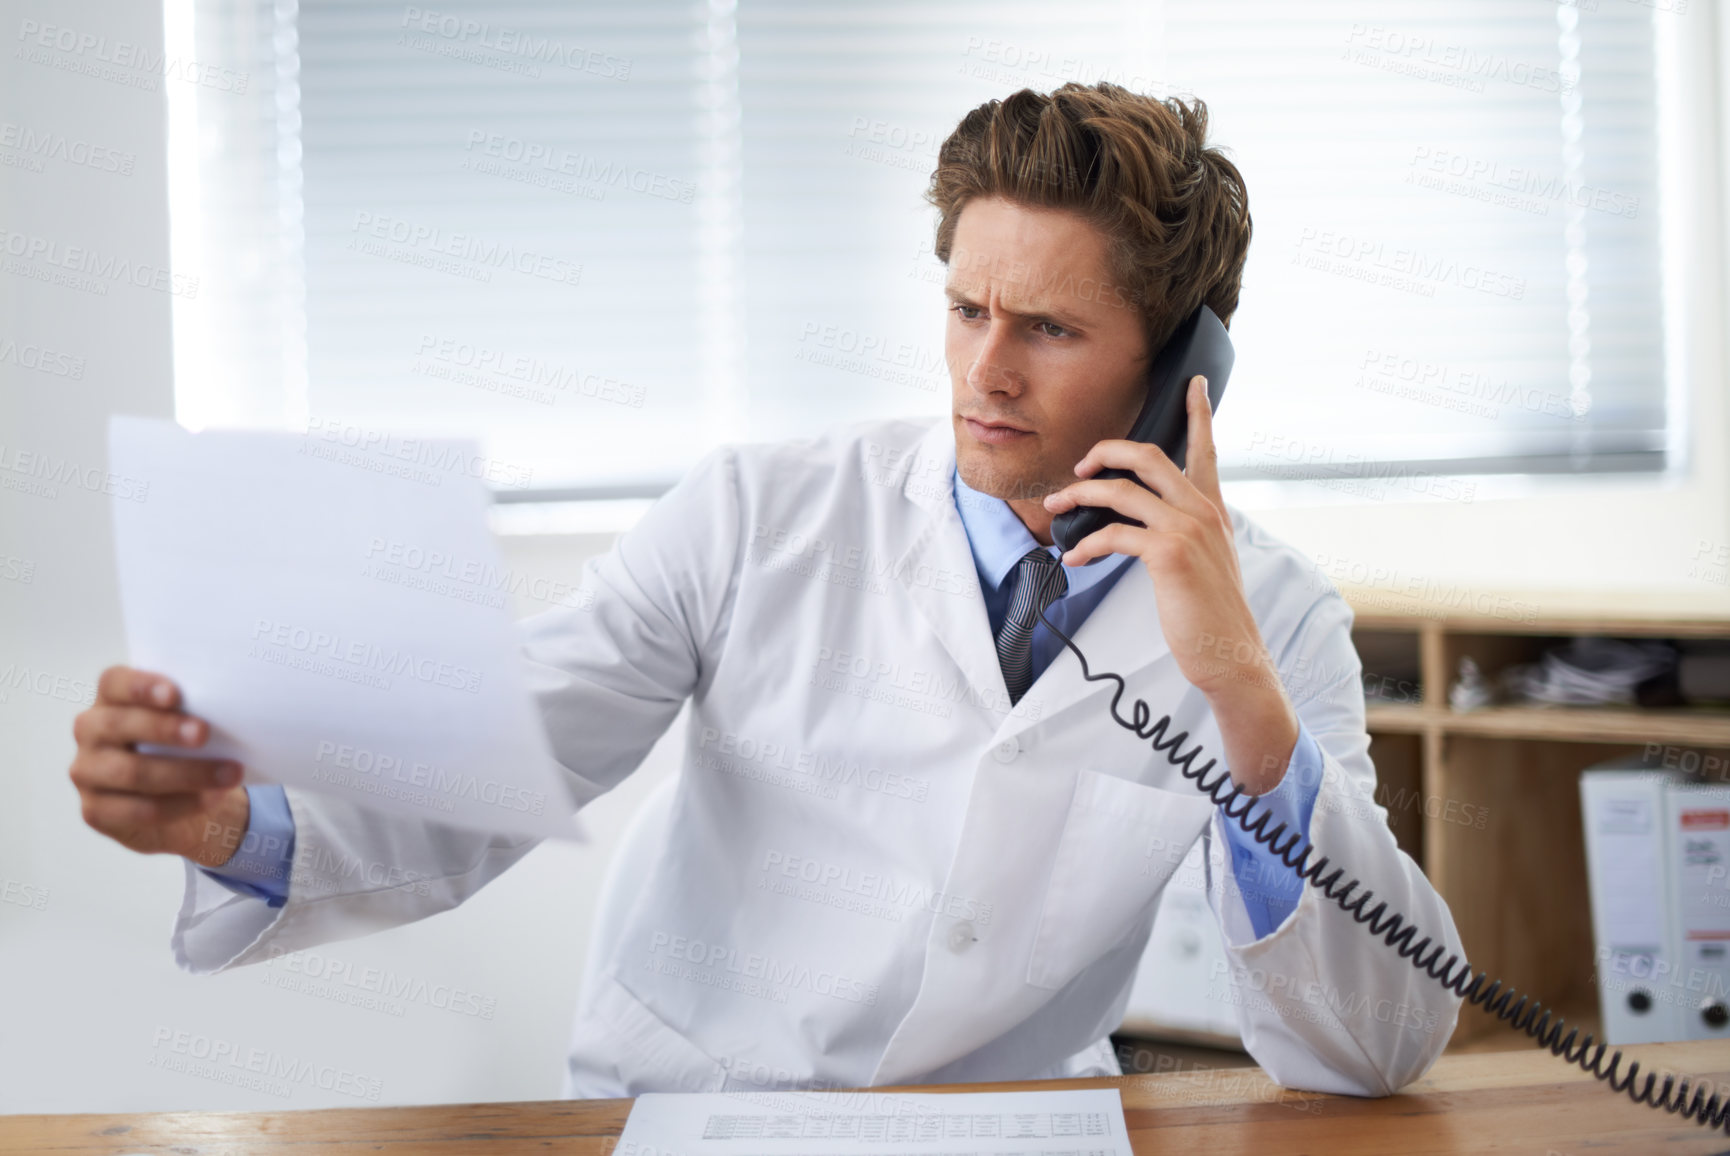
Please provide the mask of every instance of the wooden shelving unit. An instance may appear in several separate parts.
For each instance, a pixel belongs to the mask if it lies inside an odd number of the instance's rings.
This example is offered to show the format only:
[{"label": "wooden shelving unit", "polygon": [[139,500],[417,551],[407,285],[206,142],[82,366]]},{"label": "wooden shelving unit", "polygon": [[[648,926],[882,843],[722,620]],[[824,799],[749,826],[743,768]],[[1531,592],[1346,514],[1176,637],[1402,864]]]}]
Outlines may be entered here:
[{"label": "wooden shelving unit", "polygon": [[[1449,709],[1448,692],[1463,657],[1472,657],[1488,677],[1512,663],[1536,660],[1546,648],[1574,636],[1730,639],[1730,596],[1607,594],[1477,593],[1457,607],[1374,589],[1341,588],[1355,612],[1354,635],[1367,677],[1400,690],[1397,702],[1368,701],[1366,715],[1379,791],[1396,838],[1447,900],[1474,969],[1486,971],[1594,1031],[1598,1024],[1593,945],[1578,787],[1579,772],[1590,765],[1626,755],[1651,756],[1654,767],[1683,749],[1730,758],[1730,710],[1494,706],[1464,713]],[[1474,1009],[1463,1013],[1452,1046],[1471,1050],[1531,1045]]]}]

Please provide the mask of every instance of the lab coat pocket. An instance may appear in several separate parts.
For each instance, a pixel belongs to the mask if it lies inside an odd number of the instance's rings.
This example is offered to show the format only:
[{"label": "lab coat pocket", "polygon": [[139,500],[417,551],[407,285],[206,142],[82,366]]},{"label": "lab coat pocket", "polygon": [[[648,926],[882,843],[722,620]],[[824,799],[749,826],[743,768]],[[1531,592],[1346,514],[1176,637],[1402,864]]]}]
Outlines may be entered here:
[{"label": "lab coat pocket", "polygon": [[1052,990],[1063,986],[1122,939],[1147,912],[1210,819],[1213,804],[1197,791],[1173,792],[1085,769],[1080,773],[1059,841],[1035,934],[1027,975],[1028,984]]}]

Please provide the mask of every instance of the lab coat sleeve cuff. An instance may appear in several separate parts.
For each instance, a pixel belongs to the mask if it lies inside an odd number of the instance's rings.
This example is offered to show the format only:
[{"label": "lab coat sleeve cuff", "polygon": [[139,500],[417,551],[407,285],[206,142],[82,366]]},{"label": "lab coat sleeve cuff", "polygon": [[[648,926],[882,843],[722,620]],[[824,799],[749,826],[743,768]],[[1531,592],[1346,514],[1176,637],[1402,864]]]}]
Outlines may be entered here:
[{"label": "lab coat sleeve cuff", "polygon": [[[1235,820],[1225,816],[1222,823],[1231,855],[1232,873],[1257,939],[1263,938],[1279,927],[1295,910],[1303,887],[1301,879],[1265,845],[1257,842]],[[1285,830],[1276,841],[1283,847],[1295,830],[1307,844],[1311,819],[1323,775],[1323,758],[1320,748],[1300,718],[1299,735],[1287,768],[1277,788],[1256,798],[1248,816],[1252,823],[1265,813],[1269,816],[1264,831],[1284,823]]]},{"label": "lab coat sleeve cuff", "polygon": [[264,900],[269,907],[283,907],[287,898],[294,845],[295,827],[283,788],[275,784],[247,787],[250,810],[246,831],[230,860],[218,868],[198,868],[230,890]]}]

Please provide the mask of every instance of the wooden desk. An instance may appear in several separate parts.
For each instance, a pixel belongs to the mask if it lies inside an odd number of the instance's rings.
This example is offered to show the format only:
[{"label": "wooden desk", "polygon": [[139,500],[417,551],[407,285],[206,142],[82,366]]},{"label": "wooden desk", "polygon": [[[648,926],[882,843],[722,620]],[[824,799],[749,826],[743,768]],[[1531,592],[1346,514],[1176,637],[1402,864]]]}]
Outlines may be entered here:
[{"label": "wooden desk", "polygon": [[[1499,1152],[1562,1156],[1578,1153],[1704,1154],[1730,1151],[1730,1137],[1613,1096],[1584,1074],[1533,1048],[1526,1051],[1443,1056],[1428,1076],[1397,1096],[1372,1100],[1298,1093],[1278,1088],[1257,1068],[1030,1084],[952,1085],[907,1091],[953,1091],[1082,1086],[1120,1088],[1135,1152],[1262,1156],[1326,1152],[1331,1156]],[[438,1154],[603,1156],[611,1152],[629,1111],[628,1099],[243,1113],[218,1112],[0,1117],[0,1152],[84,1156],[145,1152],[163,1156],[334,1156]],[[1712,1080],[1722,1087],[1730,1078],[1730,1043],[1648,1045],[1630,1050],[1644,1064]]]}]

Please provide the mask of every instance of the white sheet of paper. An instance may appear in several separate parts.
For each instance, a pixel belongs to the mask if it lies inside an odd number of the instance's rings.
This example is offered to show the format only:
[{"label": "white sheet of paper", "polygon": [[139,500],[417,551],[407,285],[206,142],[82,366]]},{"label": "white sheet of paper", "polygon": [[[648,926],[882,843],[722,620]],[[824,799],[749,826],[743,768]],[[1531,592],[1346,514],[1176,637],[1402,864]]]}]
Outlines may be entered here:
[{"label": "white sheet of paper", "polygon": [[1132,1156],[1117,1088],[975,1093],[823,1092],[761,1092],[640,1095],[634,1103],[614,1156],[744,1156],[748,1154],[785,1154],[789,1156],[893,1156],[897,1154],[977,1154],[981,1156]]},{"label": "white sheet of paper", "polygon": [[301,434],[257,431],[187,431],[171,422],[115,415],[109,426],[110,469],[144,485],[113,502],[117,563],[131,666],[163,673],[181,686],[187,711],[211,723],[211,739],[193,754],[238,759],[248,781],[288,784],[415,818],[510,833],[579,838],[575,808],[523,679],[519,646],[504,592],[510,580],[487,526],[481,461],[472,443],[347,435],[336,427]]}]

